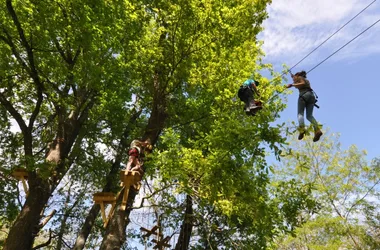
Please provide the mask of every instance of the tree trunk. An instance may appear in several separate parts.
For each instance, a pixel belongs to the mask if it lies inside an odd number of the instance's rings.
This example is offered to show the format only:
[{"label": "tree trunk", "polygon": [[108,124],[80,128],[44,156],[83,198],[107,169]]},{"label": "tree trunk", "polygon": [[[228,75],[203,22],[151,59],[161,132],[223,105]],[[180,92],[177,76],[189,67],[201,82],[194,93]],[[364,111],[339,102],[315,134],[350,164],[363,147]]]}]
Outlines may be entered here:
[{"label": "tree trunk", "polygon": [[[119,172],[120,166],[125,150],[128,146],[127,139],[129,135],[131,129],[130,125],[135,123],[143,110],[138,110],[131,116],[127,125],[123,133],[118,150],[117,156],[115,157],[115,161],[111,167],[111,171],[107,176],[107,180],[102,192],[108,192],[112,191],[115,183],[117,183],[118,178],[117,177]],[[85,244],[95,222],[96,218],[99,213],[100,209],[100,205],[94,204],[91,208],[89,213],[86,218],[84,223],[77,237],[73,250],[80,250],[84,248]]]},{"label": "tree trunk", "polygon": [[63,236],[64,236],[66,228],[67,228],[67,221],[73,209],[78,205],[79,201],[79,199],[77,199],[71,207],[68,206],[71,200],[71,188],[73,184],[74,183],[72,183],[67,193],[65,205],[64,213],[63,217],[61,221],[61,224],[59,232],[57,236],[57,245],[55,249],[56,250],[61,250],[64,242]]},{"label": "tree trunk", "polygon": [[[96,204],[94,204],[91,208],[79,233],[76,240],[73,250],[79,250],[84,248],[85,246],[86,241],[91,231],[100,210],[100,205]],[[102,191],[103,192],[108,192],[112,191],[113,184],[119,179],[115,177],[118,174],[120,165],[120,161],[113,163],[111,170],[107,177],[107,182]]]},{"label": "tree trunk", "polygon": [[129,222],[129,217],[131,210],[131,205],[133,204],[135,197],[137,193],[132,189],[130,189],[129,192],[127,204],[127,210],[120,210],[120,202],[124,193],[121,193],[114,213],[106,229],[105,235],[99,250],[108,250],[121,249],[126,240],[126,228]]},{"label": "tree trunk", "polygon": [[43,211],[52,191],[47,181],[37,177],[30,173],[29,182],[29,194],[23,207],[21,211],[10,230],[4,246],[3,250],[16,250],[21,249],[25,250],[30,249],[33,247],[34,240],[36,236],[40,229],[39,226],[41,216],[41,212]]},{"label": "tree trunk", "polygon": [[[38,176],[37,175],[36,171],[29,171],[28,173],[29,193],[25,203],[19,215],[11,228],[8,236],[4,245],[4,250],[26,250],[32,248],[35,238],[40,230],[39,222],[44,209],[50,197],[70,166],[68,166],[65,162],[75,141],[78,137],[79,132],[82,125],[87,118],[88,112],[93,103],[87,106],[83,112],[83,115],[77,119],[67,121],[73,125],[73,120],[75,125],[71,127],[73,132],[71,133],[67,133],[67,140],[63,140],[57,137],[56,142],[63,145],[51,147],[47,156],[48,158],[50,152],[56,153],[58,147],[60,150],[60,156],[61,158],[53,171],[50,171],[51,175],[48,179],[44,179]],[[51,165],[45,165],[45,167],[49,167]]]},{"label": "tree trunk", "polygon": [[100,210],[100,205],[96,204],[97,205],[94,204],[91,208],[79,233],[76,240],[73,250],[79,250],[84,249],[86,241],[90,233],[95,222],[97,216]]},{"label": "tree trunk", "polygon": [[182,223],[179,237],[177,243],[175,247],[175,250],[187,250],[189,246],[193,225],[193,215],[192,198],[189,194],[186,197],[186,207],[185,212],[184,219]]}]

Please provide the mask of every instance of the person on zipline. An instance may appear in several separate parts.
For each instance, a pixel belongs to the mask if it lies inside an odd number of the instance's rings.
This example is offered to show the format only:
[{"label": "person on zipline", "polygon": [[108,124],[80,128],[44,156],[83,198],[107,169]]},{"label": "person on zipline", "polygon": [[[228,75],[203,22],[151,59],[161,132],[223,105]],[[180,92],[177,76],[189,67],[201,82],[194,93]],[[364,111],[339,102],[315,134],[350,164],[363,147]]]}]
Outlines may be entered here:
[{"label": "person on zipline", "polygon": [[254,100],[254,93],[256,93],[259,97],[259,95],[257,88],[258,84],[259,86],[259,82],[252,79],[248,79],[241,85],[238,92],[238,96],[242,102],[243,101],[245,103],[244,110],[247,115],[252,115],[253,117],[258,110],[262,109],[261,102],[257,101]]},{"label": "person on zipline", "polygon": [[316,98],[312,89],[309,80],[305,78],[307,78],[305,70],[294,74],[290,73],[293,79],[293,83],[287,85],[287,88],[296,87],[299,91],[298,105],[298,109],[299,135],[297,139],[302,140],[305,134],[305,130],[304,113],[306,108],[306,116],[307,120],[309,120],[312,125],[314,129],[314,136],[313,141],[315,142],[319,140],[323,133],[319,128],[318,123],[313,116],[313,109],[316,102]]},{"label": "person on zipline", "polygon": [[144,172],[144,171],[142,167],[143,163],[142,162],[143,158],[145,155],[145,151],[149,152],[152,150],[152,146],[149,139],[148,139],[144,141],[137,140],[133,140],[130,145],[130,148],[128,152],[129,157],[128,162],[126,168],[127,171],[136,171],[140,172],[141,176]]}]

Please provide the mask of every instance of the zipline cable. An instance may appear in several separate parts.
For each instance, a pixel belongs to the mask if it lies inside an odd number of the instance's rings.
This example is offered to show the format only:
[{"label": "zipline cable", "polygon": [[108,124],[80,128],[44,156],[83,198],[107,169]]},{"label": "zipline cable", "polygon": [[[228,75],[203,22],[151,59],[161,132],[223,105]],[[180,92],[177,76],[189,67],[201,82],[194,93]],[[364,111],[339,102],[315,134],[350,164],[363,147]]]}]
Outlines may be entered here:
[{"label": "zipline cable", "polygon": [[[326,61],[338,52],[349,44],[356,39],[375,25],[379,22],[380,22],[380,18],[378,20],[364,30],[341,47],[330,55],[315,66],[308,71],[306,72],[309,73]],[[375,2],[377,1],[375,0],[371,3],[355,16],[352,18],[344,25],[337,31],[311,52],[295,65],[285,72],[271,80],[269,83],[273,82],[274,79],[281,77],[289,72],[290,72],[291,69],[295,67],[302,61],[317,49],[333,36],[337,33],[345,26],[354,19],[366,9]],[[178,127],[191,123],[195,121],[201,120],[208,117],[213,115],[206,115],[196,119],[188,121],[183,124],[177,124],[176,127]],[[277,94],[268,99],[267,102],[280,94],[281,93],[277,93]]]},{"label": "zipline cable", "polygon": [[310,52],[294,65],[289,69],[269,82],[270,83],[274,81],[275,79],[280,78],[290,72],[294,68],[298,65],[314,52],[318,49],[325,43],[341,30],[346,26],[358,16],[362,13],[374,3],[378,0],[374,0],[353,17],[340,28],[326,39],[319,45]]},{"label": "zipline cable", "polygon": [[319,66],[327,60],[338,52],[349,44],[357,38],[367,31],[379,22],[380,22],[380,19],[378,19],[378,20],[364,30],[360,33],[345,44],[333,53],[319,63],[307,72],[308,73],[310,72]]},{"label": "zipline cable", "polygon": [[377,1],[375,0],[368,5],[352,18],[341,27],[335,32],[326,39],[319,45],[310,52],[299,61],[293,66],[287,71],[289,72],[303,61],[314,52],[330,39],[346,26],[358,16],[362,13],[374,3]]},{"label": "zipline cable", "polygon": [[[380,19],[378,19],[378,20],[364,30],[341,47],[326,58],[320,62],[312,68],[305,73],[309,73],[326,61],[349,44],[360,36],[371,28],[379,22],[380,22]],[[270,83],[274,81],[276,79],[280,77],[281,77],[291,71],[290,70],[290,69],[288,70],[279,76],[276,77],[269,82]],[[267,102],[271,100],[278,95],[284,91],[281,91],[279,92],[267,100]]]}]

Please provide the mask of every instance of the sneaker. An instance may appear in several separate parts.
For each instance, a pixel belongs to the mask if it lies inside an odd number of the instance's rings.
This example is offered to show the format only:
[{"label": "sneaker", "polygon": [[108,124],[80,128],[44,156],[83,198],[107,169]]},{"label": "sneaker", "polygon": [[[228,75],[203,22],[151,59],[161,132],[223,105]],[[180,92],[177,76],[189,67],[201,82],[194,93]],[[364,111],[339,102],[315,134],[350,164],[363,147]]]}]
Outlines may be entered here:
[{"label": "sneaker", "polygon": [[250,115],[250,108],[248,107],[244,107],[243,109],[246,114],[246,115]]},{"label": "sneaker", "polygon": [[313,139],[313,142],[317,142],[323,134],[320,130],[319,130],[315,132],[315,135]]},{"label": "sneaker", "polygon": [[298,140],[302,140],[304,138],[305,132],[303,131],[301,132],[300,133],[298,137]]},{"label": "sneaker", "polygon": [[250,109],[250,111],[257,111],[263,108],[260,106],[251,106]]}]

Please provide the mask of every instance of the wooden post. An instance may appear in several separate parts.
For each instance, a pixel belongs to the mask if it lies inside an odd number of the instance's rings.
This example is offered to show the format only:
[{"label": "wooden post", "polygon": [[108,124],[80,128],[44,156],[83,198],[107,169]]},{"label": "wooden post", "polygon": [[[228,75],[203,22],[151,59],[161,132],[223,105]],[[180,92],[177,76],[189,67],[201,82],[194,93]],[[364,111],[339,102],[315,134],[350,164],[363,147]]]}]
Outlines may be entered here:
[{"label": "wooden post", "polygon": [[16,168],[13,172],[12,174],[17,180],[22,182],[23,186],[26,196],[27,197],[29,192],[27,183],[26,182],[28,178],[28,172],[23,168]]}]

